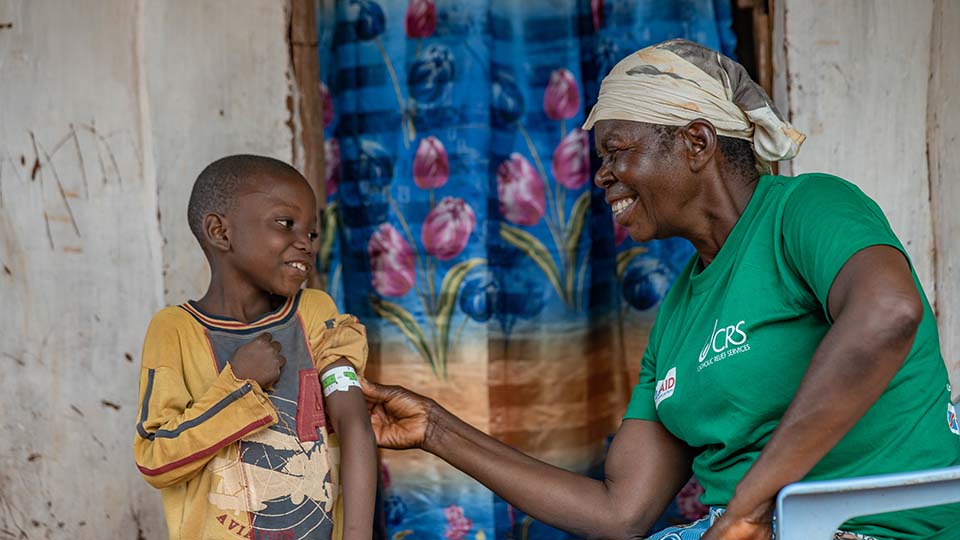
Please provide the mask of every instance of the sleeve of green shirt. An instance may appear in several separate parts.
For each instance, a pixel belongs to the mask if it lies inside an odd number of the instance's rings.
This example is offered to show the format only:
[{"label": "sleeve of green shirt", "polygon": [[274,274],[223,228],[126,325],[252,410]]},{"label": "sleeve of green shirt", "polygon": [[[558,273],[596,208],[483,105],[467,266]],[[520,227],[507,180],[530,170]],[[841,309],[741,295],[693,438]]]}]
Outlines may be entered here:
[{"label": "sleeve of green shirt", "polygon": [[651,339],[644,353],[641,363],[641,369],[638,383],[634,386],[624,419],[636,419],[649,420],[661,422],[654,403],[654,396],[656,388],[656,364],[653,341],[655,327],[651,332]]},{"label": "sleeve of green shirt", "polygon": [[879,206],[854,185],[839,178],[827,175],[813,174],[797,179],[798,184],[787,200],[784,209],[782,227],[784,255],[787,261],[809,286],[823,308],[828,319],[827,301],[830,287],[844,264],[858,251],[874,245],[889,245],[906,254]]}]

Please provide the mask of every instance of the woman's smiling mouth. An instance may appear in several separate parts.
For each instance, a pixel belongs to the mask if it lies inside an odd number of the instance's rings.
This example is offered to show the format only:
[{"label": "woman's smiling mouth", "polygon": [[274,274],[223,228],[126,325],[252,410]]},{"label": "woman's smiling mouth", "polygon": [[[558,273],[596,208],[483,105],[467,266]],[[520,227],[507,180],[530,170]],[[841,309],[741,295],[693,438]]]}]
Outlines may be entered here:
[{"label": "woman's smiling mouth", "polygon": [[611,206],[613,213],[614,217],[618,217],[626,212],[636,201],[636,197],[630,197],[616,200]]}]

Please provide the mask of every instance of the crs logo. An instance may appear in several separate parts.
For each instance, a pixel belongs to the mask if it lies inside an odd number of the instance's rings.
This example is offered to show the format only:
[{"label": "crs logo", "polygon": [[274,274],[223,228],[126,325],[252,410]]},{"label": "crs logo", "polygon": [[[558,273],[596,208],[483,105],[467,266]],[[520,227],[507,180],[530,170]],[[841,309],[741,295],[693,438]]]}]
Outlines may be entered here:
[{"label": "crs logo", "polygon": [[699,362],[703,362],[709,354],[711,350],[715,353],[722,353],[730,347],[744,344],[747,340],[747,336],[741,327],[745,322],[744,320],[739,321],[736,325],[724,326],[718,326],[718,320],[715,320],[714,328],[699,355]]}]

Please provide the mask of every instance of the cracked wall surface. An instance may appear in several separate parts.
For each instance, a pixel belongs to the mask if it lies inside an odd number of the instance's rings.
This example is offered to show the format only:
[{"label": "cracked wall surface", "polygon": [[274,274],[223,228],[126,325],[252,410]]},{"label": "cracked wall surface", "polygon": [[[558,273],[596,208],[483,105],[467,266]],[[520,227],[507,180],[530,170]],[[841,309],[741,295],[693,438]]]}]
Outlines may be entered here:
[{"label": "cracked wall surface", "polygon": [[0,376],[4,382],[0,403],[0,539],[101,538],[159,539],[166,537],[159,495],[140,478],[132,458],[140,353],[144,331],[152,314],[166,303],[177,303],[202,293],[208,271],[185,222],[186,204],[193,180],[205,164],[228,153],[261,153],[290,161],[292,154],[286,98],[289,91],[286,4],[267,0],[244,2],[241,8],[213,0],[156,2],[115,0],[71,2],[0,0],[0,306]]}]

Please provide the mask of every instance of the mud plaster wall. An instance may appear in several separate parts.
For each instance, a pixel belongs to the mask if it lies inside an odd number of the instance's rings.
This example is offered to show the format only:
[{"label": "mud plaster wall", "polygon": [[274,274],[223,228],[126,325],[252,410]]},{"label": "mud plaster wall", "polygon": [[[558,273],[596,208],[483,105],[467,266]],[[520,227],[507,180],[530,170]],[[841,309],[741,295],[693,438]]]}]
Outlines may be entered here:
[{"label": "mud plaster wall", "polygon": [[835,174],[856,183],[883,208],[912,259],[929,300],[937,314],[943,355],[952,381],[954,399],[960,397],[960,215],[953,210],[960,205],[960,152],[956,151],[960,130],[960,33],[960,3],[950,0],[876,0],[857,2],[842,0],[776,0],[774,42],[775,99],[797,128],[809,135],[801,151],[786,170],[795,173],[821,171]]},{"label": "mud plaster wall", "polygon": [[93,538],[165,539],[159,495],[140,478],[130,453],[135,422],[140,346],[150,315],[166,303],[176,303],[201,292],[208,272],[185,223],[185,206],[193,179],[206,162],[231,152],[255,152],[290,160],[293,153],[287,98],[290,92],[286,3],[268,0],[236,2],[169,0],[164,1],[90,0],[74,2],[0,0],[0,327],[0,539]]}]

